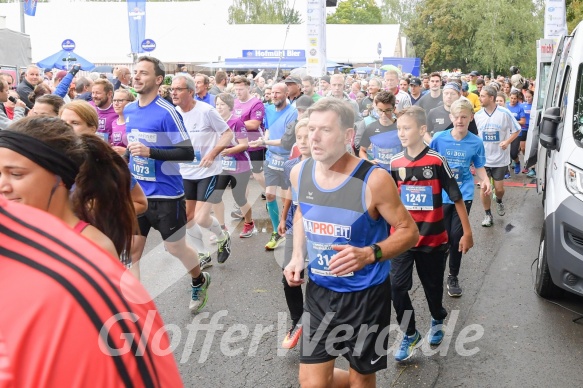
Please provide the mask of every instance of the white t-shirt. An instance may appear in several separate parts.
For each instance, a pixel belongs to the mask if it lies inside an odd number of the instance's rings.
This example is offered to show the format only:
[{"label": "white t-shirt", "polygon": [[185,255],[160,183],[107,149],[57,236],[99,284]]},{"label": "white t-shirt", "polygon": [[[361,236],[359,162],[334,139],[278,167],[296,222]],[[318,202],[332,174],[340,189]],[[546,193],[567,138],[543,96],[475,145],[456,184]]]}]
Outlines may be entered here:
[{"label": "white t-shirt", "polygon": [[486,167],[504,167],[510,165],[510,144],[504,151],[500,146],[500,142],[507,140],[512,134],[521,130],[520,126],[509,110],[503,107],[497,106],[490,116],[483,107],[475,114],[474,119],[477,126],[479,136],[484,143],[486,158]]},{"label": "white t-shirt", "polygon": [[401,90],[399,90],[395,97],[396,97],[395,107],[398,112],[402,111],[403,109],[411,106],[412,105],[411,100],[409,94]]},{"label": "white t-shirt", "polygon": [[195,153],[195,158],[192,163],[180,163],[180,173],[184,179],[195,180],[206,178],[212,176],[221,174],[222,170],[221,156],[217,157],[211,167],[205,168],[198,167],[200,160],[216,146],[220,137],[229,127],[216,110],[211,105],[197,100],[194,108],[187,112],[183,112],[181,108],[177,106],[176,109],[182,115],[185,127],[190,137]]}]

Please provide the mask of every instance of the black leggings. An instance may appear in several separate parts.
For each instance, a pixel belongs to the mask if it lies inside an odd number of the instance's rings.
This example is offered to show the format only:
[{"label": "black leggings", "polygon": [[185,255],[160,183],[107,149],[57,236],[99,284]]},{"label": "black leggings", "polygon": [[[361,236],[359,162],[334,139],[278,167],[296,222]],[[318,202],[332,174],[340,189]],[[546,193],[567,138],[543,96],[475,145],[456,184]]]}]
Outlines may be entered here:
[{"label": "black leggings", "polygon": [[511,160],[515,160],[518,159],[519,154],[520,150],[520,146],[521,138],[519,135],[511,144],[511,148],[510,153]]},{"label": "black leggings", "polygon": [[[287,281],[284,275],[282,279],[286,301],[290,312],[290,317],[294,325],[299,321],[303,313],[303,292],[301,286],[291,287],[287,282]],[[287,234],[285,244],[283,269],[290,262],[293,249],[293,234]],[[303,280],[304,277],[304,271],[302,271],[300,275]]]},{"label": "black leggings", "polygon": [[212,203],[218,203],[222,198],[224,191],[230,183],[232,190],[232,194],[237,205],[237,206],[242,207],[247,203],[246,191],[251,175],[251,171],[247,171],[242,173],[236,174],[223,175],[219,175],[217,183],[215,190],[212,195],[219,196],[219,201]]},{"label": "black leggings", "polygon": [[[461,264],[462,252],[459,252],[459,242],[463,234],[463,228],[454,204],[444,204],[443,207],[445,228],[448,234],[449,246],[449,275],[458,276]],[[464,201],[468,215],[469,215],[472,204],[473,201],[470,200]]]}]

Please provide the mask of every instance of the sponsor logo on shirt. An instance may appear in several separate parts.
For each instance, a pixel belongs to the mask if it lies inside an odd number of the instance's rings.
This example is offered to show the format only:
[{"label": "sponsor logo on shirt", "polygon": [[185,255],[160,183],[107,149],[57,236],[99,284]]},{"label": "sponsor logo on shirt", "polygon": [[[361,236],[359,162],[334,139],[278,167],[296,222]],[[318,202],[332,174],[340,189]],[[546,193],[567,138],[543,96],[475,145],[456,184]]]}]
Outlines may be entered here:
[{"label": "sponsor logo on shirt", "polygon": [[304,217],[304,225],[305,231],[313,234],[318,235],[333,237],[337,237],[344,238],[349,240],[351,236],[351,226],[341,225],[332,223],[307,220]]}]

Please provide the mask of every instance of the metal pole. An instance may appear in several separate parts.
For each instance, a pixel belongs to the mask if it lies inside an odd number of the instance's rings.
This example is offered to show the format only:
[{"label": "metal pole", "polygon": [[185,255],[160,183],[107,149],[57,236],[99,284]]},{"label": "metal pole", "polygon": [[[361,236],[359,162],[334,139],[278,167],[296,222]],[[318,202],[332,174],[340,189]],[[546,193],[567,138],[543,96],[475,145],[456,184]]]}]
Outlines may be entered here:
[{"label": "metal pole", "polygon": [[22,33],[25,33],[25,26],[24,7],[24,0],[21,0],[20,3],[20,27]]}]

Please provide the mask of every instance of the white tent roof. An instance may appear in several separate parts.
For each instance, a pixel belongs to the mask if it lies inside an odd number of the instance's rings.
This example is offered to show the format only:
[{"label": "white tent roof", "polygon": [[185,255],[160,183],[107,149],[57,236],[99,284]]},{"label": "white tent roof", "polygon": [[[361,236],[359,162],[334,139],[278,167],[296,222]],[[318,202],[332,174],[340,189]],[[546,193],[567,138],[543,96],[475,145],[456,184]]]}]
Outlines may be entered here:
[{"label": "white tent roof", "polygon": [[[282,49],[285,41],[285,49],[306,50],[306,25],[292,25],[286,38],[286,25],[228,25],[226,11],[213,10],[209,12],[209,2],[196,2],[148,2],[146,8],[146,37],[155,40],[157,47],[151,54],[165,62],[190,63],[212,62],[242,56],[242,50],[269,50]],[[48,3],[38,3],[36,17],[26,17],[26,33],[31,36],[33,62],[38,61],[60,50],[62,41],[68,38],[76,42],[76,52],[94,63],[130,63],[130,50],[127,8],[126,2],[74,2],[54,0]],[[382,48],[382,56],[401,56],[399,25],[327,25],[327,59],[338,62],[369,63],[378,59],[377,46],[380,41]],[[0,13],[7,16],[7,27],[19,31],[18,3],[0,4]]]}]

